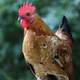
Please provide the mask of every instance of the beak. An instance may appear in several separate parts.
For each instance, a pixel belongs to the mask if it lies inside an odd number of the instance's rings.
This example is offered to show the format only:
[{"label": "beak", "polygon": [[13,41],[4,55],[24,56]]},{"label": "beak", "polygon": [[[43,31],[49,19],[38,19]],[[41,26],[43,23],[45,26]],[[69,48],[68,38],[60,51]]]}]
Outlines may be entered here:
[{"label": "beak", "polygon": [[19,21],[22,19],[19,15],[18,20]]},{"label": "beak", "polygon": [[25,17],[19,16],[18,19],[19,22],[21,19],[25,19]]}]

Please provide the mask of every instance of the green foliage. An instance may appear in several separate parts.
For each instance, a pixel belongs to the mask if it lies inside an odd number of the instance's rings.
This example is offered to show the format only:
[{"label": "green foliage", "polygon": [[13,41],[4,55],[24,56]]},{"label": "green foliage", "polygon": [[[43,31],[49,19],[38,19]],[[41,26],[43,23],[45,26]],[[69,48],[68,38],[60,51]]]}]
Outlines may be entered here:
[{"label": "green foliage", "polygon": [[[35,80],[35,78],[32,74],[29,67],[26,63],[22,54],[21,48],[23,36],[23,30],[18,26],[20,26],[17,21],[18,15],[18,9],[21,4],[26,1],[26,0],[0,0],[0,80]],[[80,39],[80,1],[78,0],[28,0],[27,1],[32,2],[37,6],[37,11],[40,16],[42,16],[46,23],[50,25],[53,30],[55,30],[55,28],[54,27],[59,25],[61,21],[62,16],[66,15],[68,18],[71,28],[74,39],[73,54],[73,61],[75,72],[75,74],[76,80],[80,80],[80,61],[80,51],[79,53],[80,45],[79,43]],[[52,18],[53,16],[53,20]]]}]

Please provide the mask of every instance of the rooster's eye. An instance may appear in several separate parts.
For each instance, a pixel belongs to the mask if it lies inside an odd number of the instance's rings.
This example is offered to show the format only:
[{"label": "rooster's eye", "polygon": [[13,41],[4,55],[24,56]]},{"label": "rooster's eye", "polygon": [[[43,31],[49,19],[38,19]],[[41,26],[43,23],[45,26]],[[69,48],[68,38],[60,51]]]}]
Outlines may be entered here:
[{"label": "rooster's eye", "polygon": [[30,13],[28,12],[27,11],[26,16],[30,16]]}]

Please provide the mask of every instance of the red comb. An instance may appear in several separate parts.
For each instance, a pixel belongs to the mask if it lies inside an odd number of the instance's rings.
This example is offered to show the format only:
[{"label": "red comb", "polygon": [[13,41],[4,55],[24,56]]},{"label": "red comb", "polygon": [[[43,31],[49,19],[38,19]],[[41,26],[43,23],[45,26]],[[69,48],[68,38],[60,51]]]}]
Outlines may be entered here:
[{"label": "red comb", "polygon": [[31,3],[26,3],[28,2],[25,3],[20,7],[18,12],[19,14],[19,16],[24,16],[27,12],[31,12],[29,13],[31,14],[35,13],[36,9],[36,7]]}]

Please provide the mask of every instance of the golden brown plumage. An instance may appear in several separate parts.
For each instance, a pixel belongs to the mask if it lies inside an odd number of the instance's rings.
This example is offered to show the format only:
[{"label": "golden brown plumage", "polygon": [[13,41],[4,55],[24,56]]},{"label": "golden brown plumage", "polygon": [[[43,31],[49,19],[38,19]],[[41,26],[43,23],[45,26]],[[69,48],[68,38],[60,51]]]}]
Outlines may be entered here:
[{"label": "golden brown plumage", "polygon": [[[53,75],[58,76],[56,77],[60,80],[71,80],[72,74],[72,54],[71,56],[72,50],[72,41],[68,33],[67,34],[65,30],[65,32],[63,31],[64,27],[64,25],[62,25],[63,27],[58,29],[55,33],[55,35],[53,32],[53,36],[51,33],[51,35],[45,34],[42,33],[38,34],[40,32],[36,32],[36,30],[29,29],[27,30],[26,31],[23,42],[23,53],[25,58],[33,67],[35,71],[37,77],[41,79],[42,80],[48,80],[47,75],[50,74],[48,75]],[[43,27],[45,28],[44,24]],[[34,26],[36,24],[35,22]],[[32,25],[31,28],[33,27]],[[65,21],[64,22],[65,24]],[[60,78],[62,79],[59,79]]]},{"label": "golden brown plumage", "polygon": [[[40,35],[42,36],[37,36],[36,33],[29,30],[28,32],[27,30],[25,37],[24,36],[23,47],[23,53],[25,58],[33,67],[35,71],[37,77],[38,77],[42,80],[47,80],[49,79],[44,79],[42,78],[46,78],[48,74],[50,75],[54,75],[58,77],[59,79],[60,77],[60,75],[63,79],[64,80],[68,80],[67,74],[63,71],[65,70],[62,70],[60,65],[55,61],[55,57],[57,53],[58,47],[62,42],[61,43],[60,39],[55,36],[48,36]],[[56,41],[54,40],[56,37]],[[62,57],[61,54],[60,57]]]}]

